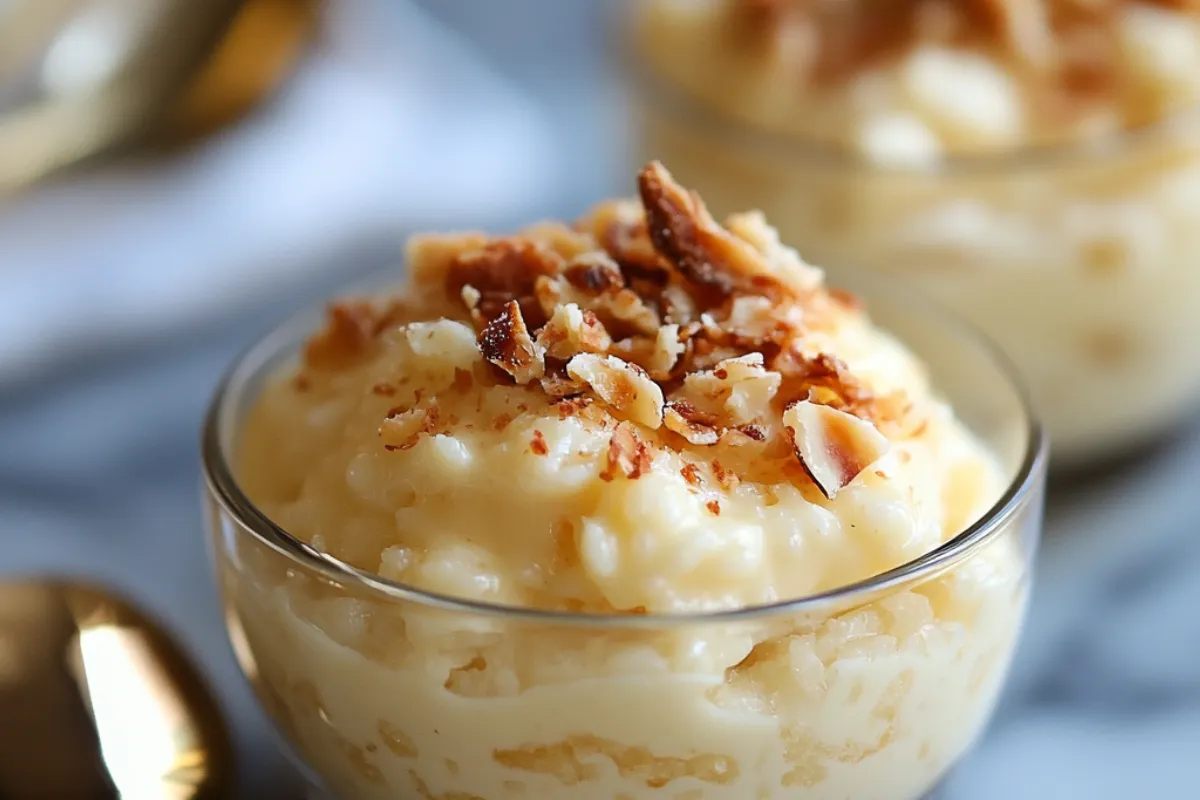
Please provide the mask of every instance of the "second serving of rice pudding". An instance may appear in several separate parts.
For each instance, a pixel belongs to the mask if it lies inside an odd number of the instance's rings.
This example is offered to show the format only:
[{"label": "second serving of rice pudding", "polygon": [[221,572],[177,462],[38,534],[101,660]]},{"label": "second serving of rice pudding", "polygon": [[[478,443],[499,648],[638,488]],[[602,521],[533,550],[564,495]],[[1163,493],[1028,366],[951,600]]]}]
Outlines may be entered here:
[{"label": "second serving of rice pudding", "polygon": [[780,226],[784,239],[829,269],[873,269],[901,275],[975,322],[1008,352],[1025,374],[1050,432],[1056,459],[1077,462],[1114,454],[1168,429],[1200,399],[1200,360],[1189,344],[1200,336],[1200,136],[1200,5],[1180,0],[898,0],[890,3],[808,0],[632,0],[629,39],[638,74],[640,150],[649,157],[664,158],[719,211],[759,206]]},{"label": "second serving of rice pudding", "polygon": [[407,286],[393,296],[335,304],[295,369],[267,383],[238,437],[237,476],[257,508],[317,552],[424,593],[489,605],[491,610],[392,598],[302,569],[265,546],[238,544],[231,522],[218,525],[219,567],[239,650],[266,704],[299,753],[337,796],[360,798],[674,800],[806,798],[913,800],[928,790],[974,739],[991,711],[1021,626],[1028,576],[1018,516],[1012,528],[940,573],[853,596],[850,601],[711,620],[714,614],[814,595],[875,576],[937,548],[989,510],[1007,487],[997,463],[938,397],[914,354],[873,324],[855,298],[834,290],[754,212],[714,221],[700,201],[654,162],[639,175],[640,201],[606,202],[573,226],[547,222],[505,238],[473,234],[416,237],[409,246]]}]

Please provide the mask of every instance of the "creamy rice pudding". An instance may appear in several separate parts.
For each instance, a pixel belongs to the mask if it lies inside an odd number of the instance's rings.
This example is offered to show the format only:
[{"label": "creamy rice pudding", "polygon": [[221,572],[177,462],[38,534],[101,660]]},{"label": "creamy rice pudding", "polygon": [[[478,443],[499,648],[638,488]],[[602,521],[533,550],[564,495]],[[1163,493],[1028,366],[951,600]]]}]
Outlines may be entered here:
[{"label": "creamy rice pudding", "polygon": [[237,522],[215,507],[218,564],[239,656],[294,748],[338,797],[473,799],[918,798],[931,787],[977,735],[992,708],[1018,635],[1027,594],[1029,533],[1037,527],[1037,508],[1024,509],[970,555],[922,575],[820,602],[737,616],[736,611],[808,597],[862,582],[934,550],[992,509],[1012,479],[934,390],[920,360],[875,324],[855,297],[826,287],[823,274],[784,244],[757,211],[714,220],[700,199],[653,162],[639,174],[640,201],[607,202],[573,225],[542,223],[512,236],[420,235],[409,246],[407,284],[392,295],[335,303],[294,366],[266,382],[236,438],[236,477],[259,510],[317,554],[406,587],[401,598],[303,567],[258,541],[240,541]]},{"label": "creamy rice pudding", "polygon": [[1200,335],[1200,233],[1200,127],[1193,110],[1200,92],[1200,7],[1185,0],[1083,2],[1079,0],[907,0],[865,12],[861,2],[826,3],[815,0],[649,0],[630,4],[629,48],[638,67],[639,127],[642,153],[667,160],[680,178],[696,186],[718,211],[761,206],[780,227],[784,238],[829,269],[871,268],[898,274],[937,296],[986,330],[1021,366],[1052,436],[1057,460],[1077,462],[1109,455],[1163,431],[1190,410],[1200,392],[1200,359],[1188,344]]}]

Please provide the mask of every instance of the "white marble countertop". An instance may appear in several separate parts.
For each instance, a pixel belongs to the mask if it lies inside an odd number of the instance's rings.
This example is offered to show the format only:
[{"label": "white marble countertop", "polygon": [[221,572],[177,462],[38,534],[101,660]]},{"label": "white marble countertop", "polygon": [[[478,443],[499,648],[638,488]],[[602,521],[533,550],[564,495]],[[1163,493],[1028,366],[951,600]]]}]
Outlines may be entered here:
[{"label": "white marble countertop", "polygon": [[[950,800],[1200,798],[1200,490],[1200,426],[1194,426],[1165,448],[1130,461],[1121,469],[1054,492],[1028,629],[1006,698],[984,742],[953,776],[945,791]],[[196,319],[174,334],[125,341],[18,382],[0,383],[0,537],[4,572],[49,571],[90,576],[123,588],[185,634],[187,645],[210,672],[236,724],[244,774],[241,797],[286,796],[292,779],[231,659],[219,615],[199,520],[197,437],[202,410],[222,368],[264,323],[334,281],[328,274],[271,300],[261,298],[207,325]],[[555,132],[585,152],[601,153],[548,203],[560,213],[575,214],[586,200],[625,187],[611,176],[620,154],[603,146],[614,122],[585,100],[612,90],[596,71],[596,52],[564,70],[542,71],[519,54],[537,49],[520,35],[520,15],[545,0],[513,0],[511,31],[473,0],[445,0],[439,11],[471,28],[491,28],[490,54],[513,77],[529,79],[537,98],[555,107]],[[556,4],[555,24],[563,31],[594,32],[596,3]],[[565,33],[548,52],[556,58],[573,49]]]}]

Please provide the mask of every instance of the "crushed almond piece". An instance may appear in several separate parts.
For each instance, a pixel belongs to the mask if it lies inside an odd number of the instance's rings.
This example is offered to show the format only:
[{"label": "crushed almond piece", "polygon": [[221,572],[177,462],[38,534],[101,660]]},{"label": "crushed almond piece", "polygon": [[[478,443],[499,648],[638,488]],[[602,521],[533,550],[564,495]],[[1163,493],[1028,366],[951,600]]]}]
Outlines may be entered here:
[{"label": "crushed almond piece", "polygon": [[687,192],[676,183],[662,164],[656,161],[646,166],[639,175],[639,189],[645,209],[650,236],[656,248],[689,280],[699,285],[713,289],[726,296],[739,292],[770,295],[775,297],[786,296],[788,291],[776,278],[760,254],[749,244],[730,234],[715,222],[697,194]]},{"label": "crushed almond piece", "polygon": [[599,399],[634,422],[656,429],[662,425],[664,399],[662,389],[640,367],[610,355],[606,356],[585,353],[576,356],[569,361],[566,367],[569,376],[587,384]]},{"label": "crushed almond piece", "polygon": [[552,399],[561,398],[571,398],[581,394],[587,390],[587,384],[568,375],[563,371],[548,372],[540,380],[540,385],[543,391]]},{"label": "crushed almond piece", "polygon": [[497,317],[488,322],[478,337],[479,348],[485,359],[506,372],[519,384],[526,384],[543,376],[545,371],[544,355],[541,347],[534,342],[525,323],[519,304],[514,300],[507,303]]},{"label": "crushed almond piece", "polygon": [[592,295],[614,293],[626,287],[625,281],[619,266],[611,257],[601,251],[579,255],[565,267],[563,274],[567,281],[577,289]]},{"label": "crushed almond piece", "polygon": [[828,406],[806,401],[797,401],[788,406],[783,415],[783,421],[792,440],[799,462],[826,498],[833,499],[839,491],[849,484],[862,472],[886,453],[890,445],[886,437],[868,421]]},{"label": "crushed almond piece", "polygon": [[385,448],[390,451],[412,449],[418,442],[421,435],[435,432],[439,416],[436,405],[431,407],[406,410],[392,409],[382,423],[378,432]]},{"label": "crushed almond piece", "polygon": [[693,463],[687,463],[680,471],[682,476],[686,482],[693,486],[700,486],[701,482],[699,470],[697,466]]},{"label": "crushed almond piece", "polygon": [[610,482],[619,474],[629,479],[637,479],[651,470],[652,454],[648,445],[638,434],[634,425],[628,422],[621,422],[614,428],[607,454],[607,465],[600,475],[603,480]]},{"label": "crushed almond piece", "polygon": [[539,456],[544,456],[548,454],[548,447],[544,436],[541,431],[535,429],[533,432],[530,447],[532,453]]},{"label": "crushed almond piece", "polygon": [[517,302],[524,316],[535,328],[541,325],[545,318],[534,296],[534,285],[539,277],[560,274],[564,261],[559,255],[539,242],[517,237],[489,240],[480,248],[459,253],[445,272],[446,290],[451,295],[467,299],[462,290],[469,285],[479,295],[476,308],[484,320],[494,319],[509,302]]},{"label": "crushed almond piece", "polygon": [[580,309],[575,303],[568,303],[556,308],[548,321],[538,332],[536,340],[549,357],[566,360],[582,352],[597,353],[606,353],[612,345],[612,339],[593,311]]},{"label": "crushed almond piece", "polygon": [[715,419],[710,415],[704,414],[685,401],[675,401],[667,404],[664,410],[664,427],[682,436],[691,444],[702,446],[714,445],[720,440],[721,432],[716,426]]},{"label": "crushed almond piece", "polygon": [[721,510],[720,503],[716,500],[711,500],[706,503],[706,507],[710,513],[716,516],[720,516]]},{"label": "crushed almond piece", "polygon": [[736,474],[730,470],[726,469],[718,460],[714,460],[711,465],[715,477],[719,485],[728,490],[735,488],[738,484],[739,480]]}]

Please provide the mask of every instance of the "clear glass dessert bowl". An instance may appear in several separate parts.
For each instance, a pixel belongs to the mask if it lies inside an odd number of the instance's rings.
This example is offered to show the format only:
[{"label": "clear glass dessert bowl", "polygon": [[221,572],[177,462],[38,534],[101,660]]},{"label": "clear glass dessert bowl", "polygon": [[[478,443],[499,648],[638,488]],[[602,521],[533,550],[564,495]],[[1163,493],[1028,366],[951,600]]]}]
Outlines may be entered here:
[{"label": "clear glass dessert bowl", "polygon": [[[1200,336],[1200,271],[1196,270],[1200,224],[1200,18],[1191,10],[1146,2],[1097,4],[1100,53],[1112,42],[1111,70],[1091,82],[1133,86],[1129,98],[1065,94],[1038,107],[1032,90],[991,58],[1004,44],[977,53],[969,47],[919,46],[899,62],[872,62],[840,84],[807,94],[799,72],[803,35],[780,28],[779,38],[751,55],[733,52],[755,36],[708,17],[739,0],[691,4],[656,0],[628,4],[622,57],[630,67],[637,159],[662,158],[720,212],[755,205],[780,226],[782,237],[836,277],[845,269],[882,271],[927,292],[983,330],[1019,366],[1054,445],[1054,462],[1070,467],[1111,459],[1165,434],[1190,416],[1200,401],[1200,360],[1188,344]],[[1057,3],[999,3],[994,8],[1048,9]],[[869,33],[900,52],[904,46],[878,30]],[[1063,118],[1074,108],[1084,109],[1068,128]],[[745,7],[787,6],[742,0]]]},{"label": "clear glass dessert bowl", "polygon": [[1041,525],[1046,453],[1042,435],[1009,368],[987,343],[956,319],[888,283],[858,278],[847,287],[861,296],[874,319],[917,353],[962,420],[995,457],[1003,474],[1002,493],[978,521],[934,550],[881,574],[812,596],[753,607],[687,614],[586,614],[507,606],[424,591],[351,566],[290,534],[249,500],[235,468],[242,424],[266,380],[297,359],[305,338],[321,324],[319,311],[293,318],[248,349],[220,385],[202,436],[207,518],[227,624],[238,662],[295,758],[316,786],[344,798],[730,798],[869,798],[909,800],[923,796],[971,746],[990,717],[1021,630]]}]

